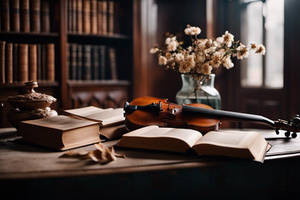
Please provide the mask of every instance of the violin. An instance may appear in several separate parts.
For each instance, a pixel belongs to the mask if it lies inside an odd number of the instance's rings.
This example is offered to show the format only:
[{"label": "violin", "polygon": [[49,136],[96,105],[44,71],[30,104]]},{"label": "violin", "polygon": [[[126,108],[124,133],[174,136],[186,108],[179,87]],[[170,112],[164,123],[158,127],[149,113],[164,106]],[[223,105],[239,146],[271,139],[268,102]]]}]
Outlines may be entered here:
[{"label": "violin", "polygon": [[275,121],[260,115],[251,114],[220,110],[215,110],[211,107],[207,105],[197,103],[180,105],[170,102],[166,99],[162,99],[153,97],[146,96],[137,98],[130,102],[126,102],[124,108],[126,120],[125,121],[126,126],[131,130],[150,125],[157,125],[161,127],[192,128],[205,134],[206,132],[219,129],[220,123],[221,120],[248,121],[265,124],[275,129],[276,134],[279,134],[279,130],[285,130],[285,136],[295,138],[300,129],[300,116],[296,115],[292,120],[285,120],[279,119]]}]

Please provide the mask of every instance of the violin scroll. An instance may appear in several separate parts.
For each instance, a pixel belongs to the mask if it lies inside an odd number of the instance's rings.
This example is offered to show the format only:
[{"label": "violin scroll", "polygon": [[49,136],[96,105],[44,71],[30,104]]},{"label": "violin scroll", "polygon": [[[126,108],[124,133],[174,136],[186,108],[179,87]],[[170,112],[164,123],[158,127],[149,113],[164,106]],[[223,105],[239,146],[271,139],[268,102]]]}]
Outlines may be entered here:
[{"label": "violin scroll", "polygon": [[[299,132],[300,130],[300,116],[298,115],[296,115],[293,119],[289,120],[284,120],[280,119],[276,121],[274,121],[274,125],[276,133],[277,134],[279,134],[279,130],[286,130],[285,135],[286,137],[290,137],[291,136],[293,138],[297,137],[297,132]],[[292,131],[292,135],[291,133]]]}]

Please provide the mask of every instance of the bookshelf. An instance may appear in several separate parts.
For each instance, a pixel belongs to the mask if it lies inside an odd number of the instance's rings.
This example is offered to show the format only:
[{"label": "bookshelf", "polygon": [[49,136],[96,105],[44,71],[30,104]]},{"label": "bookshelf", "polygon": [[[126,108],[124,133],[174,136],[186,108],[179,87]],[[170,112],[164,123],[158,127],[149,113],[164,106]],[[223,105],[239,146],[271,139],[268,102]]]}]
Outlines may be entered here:
[{"label": "bookshelf", "polygon": [[[37,49],[54,45],[53,52],[53,60],[49,61],[54,64],[54,78],[49,79],[49,68],[42,69],[41,61],[48,64],[49,54],[46,47],[45,53],[37,54],[35,59],[37,71],[35,76],[39,84],[37,91],[49,94],[58,99],[58,103],[54,105],[57,110],[93,105],[103,107],[120,107],[127,99],[132,96],[133,44],[133,8],[134,0],[12,0],[2,0],[0,8],[0,41],[5,41],[4,58],[7,58],[6,51],[7,44],[25,44],[30,52],[30,47],[35,45]],[[8,108],[6,101],[7,96],[16,95],[21,91],[24,82],[31,79],[30,75],[32,67],[30,55],[25,55],[28,75],[23,79],[14,78],[8,82],[5,60],[0,75],[4,77],[0,85],[0,127],[7,126],[5,114]],[[74,65],[77,71],[85,72],[85,76],[81,75],[71,76]],[[13,62],[18,60],[22,53],[11,56]],[[101,71],[106,71],[107,75],[95,74]],[[16,18],[16,8],[20,14]],[[44,75],[39,75],[39,71],[43,71]],[[14,70],[15,65],[11,64]],[[105,55],[101,54],[104,50]],[[70,50],[73,45],[74,49]]]}]

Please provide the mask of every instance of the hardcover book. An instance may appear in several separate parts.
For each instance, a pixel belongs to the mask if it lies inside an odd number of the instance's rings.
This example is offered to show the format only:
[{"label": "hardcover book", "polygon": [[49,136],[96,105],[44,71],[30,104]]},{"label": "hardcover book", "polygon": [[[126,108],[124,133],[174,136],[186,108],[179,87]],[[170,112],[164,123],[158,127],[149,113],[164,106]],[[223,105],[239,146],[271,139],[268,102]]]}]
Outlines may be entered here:
[{"label": "hardcover book", "polygon": [[235,131],[211,131],[203,135],[199,132],[191,129],[173,128],[162,128],[153,125],[138,129],[128,133],[124,134],[118,144],[119,147],[133,148],[153,150],[157,150],[175,152],[181,152],[183,153],[192,150],[199,156],[221,156],[243,158],[263,162],[265,154],[270,147],[270,146],[261,134],[257,132]]}]

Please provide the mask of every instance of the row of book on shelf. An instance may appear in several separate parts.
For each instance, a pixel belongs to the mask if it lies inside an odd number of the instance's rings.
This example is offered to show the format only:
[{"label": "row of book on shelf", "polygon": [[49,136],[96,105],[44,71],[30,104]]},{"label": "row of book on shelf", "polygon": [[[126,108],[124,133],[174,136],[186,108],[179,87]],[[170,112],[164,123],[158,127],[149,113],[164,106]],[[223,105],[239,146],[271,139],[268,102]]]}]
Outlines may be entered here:
[{"label": "row of book on shelf", "polygon": [[116,50],[115,48],[102,45],[83,45],[72,43],[69,46],[68,62],[69,64],[69,79],[72,80],[116,80],[118,79],[117,75]]},{"label": "row of book on shelf", "polygon": [[25,82],[30,80],[35,81],[39,81],[43,80],[48,81],[55,81],[55,46],[53,43],[45,44],[31,44],[11,43],[3,41],[0,41],[0,84],[8,84],[21,82]]},{"label": "row of book on shelf", "polygon": [[50,32],[50,4],[51,4],[50,0],[1,0],[0,3],[1,14],[0,15],[1,31],[8,32],[8,31],[23,32]]},{"label": "row of book on shelf", "polygon": [[75,33],[100,34],[104,35],[107,34],[113,34],[119,32],[118,24],[119,20],[117,15],[118,13],[118,2],[111,0],[68,0],[68,31]]}]

